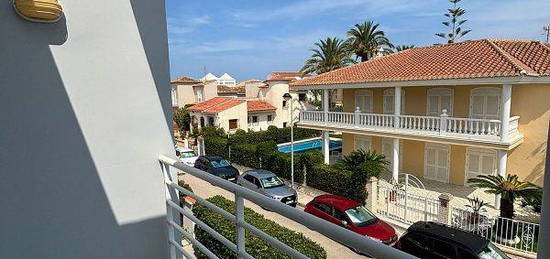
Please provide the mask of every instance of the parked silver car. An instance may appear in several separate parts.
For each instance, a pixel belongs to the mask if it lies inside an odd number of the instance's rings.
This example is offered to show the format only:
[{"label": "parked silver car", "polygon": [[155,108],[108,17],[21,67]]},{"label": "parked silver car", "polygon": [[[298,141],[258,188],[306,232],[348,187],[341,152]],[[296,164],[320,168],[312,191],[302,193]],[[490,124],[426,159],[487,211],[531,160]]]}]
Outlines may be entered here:
[{"label": "parked silver car", "polygon": [[288,205],[295,207],[297,203],[297,192],[286,184],[272,172],[265,170],[248,170],[239,176],[237,180],[238,184],[244,187],[262,194],[266,196],[280,201]]}]

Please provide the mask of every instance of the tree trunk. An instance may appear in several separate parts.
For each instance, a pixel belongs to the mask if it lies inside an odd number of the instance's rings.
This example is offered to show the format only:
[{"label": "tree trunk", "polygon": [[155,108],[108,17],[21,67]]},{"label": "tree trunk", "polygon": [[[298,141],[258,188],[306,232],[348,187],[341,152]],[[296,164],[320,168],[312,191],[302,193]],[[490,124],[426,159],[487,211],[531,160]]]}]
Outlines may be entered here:
[{"label": "tree trunk", "polygon": [[514,202],[507,199],[500,198],[500,216],[506,218],[512,219],[514,215]]}]

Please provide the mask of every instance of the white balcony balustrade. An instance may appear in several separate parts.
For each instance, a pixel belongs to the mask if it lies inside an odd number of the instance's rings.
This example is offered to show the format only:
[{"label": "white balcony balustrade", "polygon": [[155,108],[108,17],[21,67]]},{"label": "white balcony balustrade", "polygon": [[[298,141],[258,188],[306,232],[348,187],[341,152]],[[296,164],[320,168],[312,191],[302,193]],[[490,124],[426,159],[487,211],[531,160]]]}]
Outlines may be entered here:
[{"label": "white balcony balustrade", "polygon": [[[351,112],[327,112],[326,117],[324,111],[301,111],[299,116],[300,120],[299,124],[315,126],[326,126],[336,128],[372,131],[381,131],[388,130],[392,133],[407,134],[424,134],[442,136],[440,135],[500,142],[502,131],[502,124],[501,120],[484,119],[449,117],[444,110],[440,116],[400,115],[372,113],[364,113],[359,111]],[[518,134],[519,116],[510,117],[510,123],[508,132],[506,133],[511,139]]]}]

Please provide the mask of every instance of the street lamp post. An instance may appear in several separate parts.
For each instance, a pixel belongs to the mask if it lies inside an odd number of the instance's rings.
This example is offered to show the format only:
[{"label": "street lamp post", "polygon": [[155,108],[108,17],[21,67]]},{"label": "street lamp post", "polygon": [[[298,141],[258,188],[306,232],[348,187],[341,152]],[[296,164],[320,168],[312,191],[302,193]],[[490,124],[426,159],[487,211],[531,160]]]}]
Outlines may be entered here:
[{"label": "street lamp post", "polygon": [[289,114],[290,118],[289,120],[291,129],[291,186],[293,189],[294,185],[294,147],[293,124],[294,120],[293,111],[293,106],[292,97],[289,93],[285,93],[283,96],[284,99],[287,103],[290,102],[290,107],[289,105],[290,110]]}]

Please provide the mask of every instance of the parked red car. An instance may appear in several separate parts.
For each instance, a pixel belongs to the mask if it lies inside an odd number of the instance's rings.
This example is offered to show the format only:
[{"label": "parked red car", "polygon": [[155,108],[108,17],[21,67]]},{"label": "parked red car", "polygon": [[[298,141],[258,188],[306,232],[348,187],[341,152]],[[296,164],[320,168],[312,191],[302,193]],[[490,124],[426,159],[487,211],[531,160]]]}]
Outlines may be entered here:
[{"label": "parked red car", "polygon": [[395,244],[398,239],[395,230],[392,226],[376,217],[373,213],[359,203],[355,201],[339,196],[333,195],[320,195],[307,204],[304,210],[306,212],[348,229],[359,234],[367,236],[391,246]]}]

